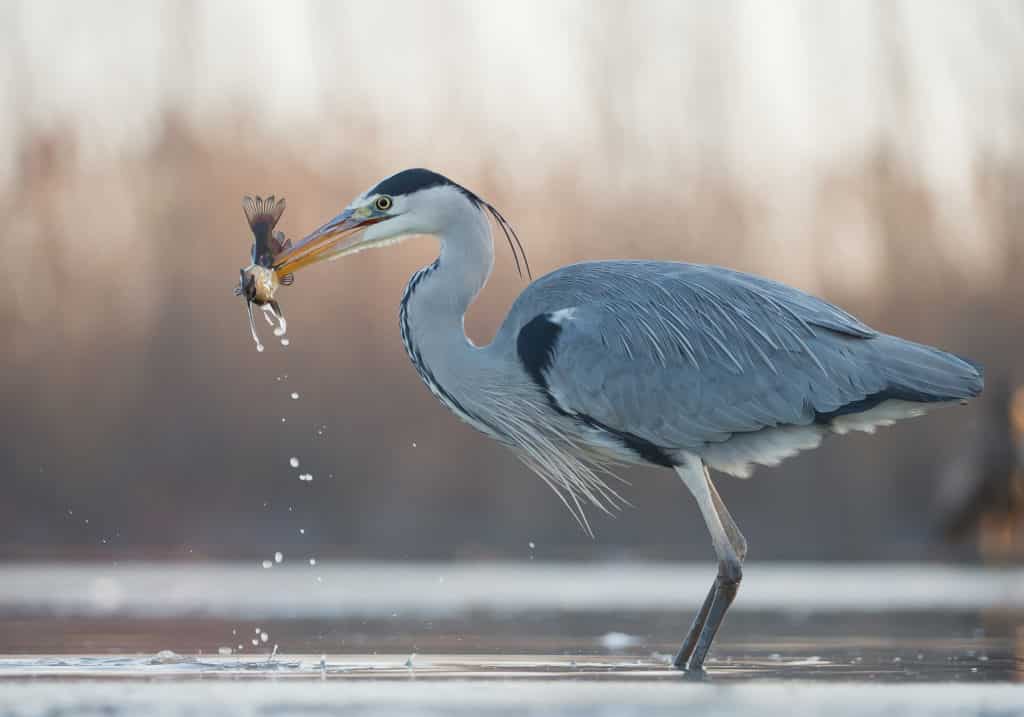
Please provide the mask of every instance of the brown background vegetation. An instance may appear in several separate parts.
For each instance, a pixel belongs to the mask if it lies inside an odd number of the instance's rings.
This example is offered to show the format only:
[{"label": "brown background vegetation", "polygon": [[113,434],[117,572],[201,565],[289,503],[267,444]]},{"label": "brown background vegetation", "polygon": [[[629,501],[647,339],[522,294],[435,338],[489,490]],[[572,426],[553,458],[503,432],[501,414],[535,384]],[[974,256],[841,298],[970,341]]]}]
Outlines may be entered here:
[{"label": "brown background vegetation", "polygon": [[[394,314],[405,279],[436,251],[428,239],[309,270],[280,295],[290,322],[291,347],[255,352],[233,287],[249,242],[238,200],[245,193],[276,193],[290,202],[281,226],[291,237],[304,234],[381,176],[407,166],[428,165],[492,200],[518,228],[537,276],[569,261],[610,257],[648,257],[724,264],[791,282],[843,305],[877,328],[965,354],[986,364],[990,377],[1014,377],[1022,350],[1022,125],[1002,121],[1024,109],[1024,20],[1018,4],[952,5],[945,25],[919,3],[889,17],[877,6],[862,24],[874,45],[830,48],[828,38],[845,38],[838,5],[788,11],[750,35],[768,48],[800,39],[809,57],[766,65],[737,54],[735,32],[765,13],[740,3],[719,12],[690,9],[684,20],[658,5],[565,4],[551,17],[541,4],[522,6],[520,24],[549,23],[520,66],[472,71],[510,53],[501,25],[475,4],[434,3],[423,42],[402,56],[424,66],[402,83],[404,67],[383,70],[389,81],[372,96],[349,88],[372,86],[374,61],[387,65],[387,29],[350,21],[358,6],[310,3],[302,8],[304,32],[271,90],[232,98],[229,75],[209,70],[194,38],[225,30],[207,5],[150,2],[132,13],[157,14],[162,51],[144,72],[122,66],[150,57],[129,42],[70,110],[56,101],[69,90],[45,73],[54,64],[66,73],[110,44],[96,24],[81,26],[61,58],[43,57],[39,9],[7,4],[5,172],[0,191],[6,296],[0,307],[4,408],[0,428],[0,551],[9,556],[255,556],[301,544],[326,557],[581,556],[706,557],[705,531],[679,482],[662,470],[629,470],[627,496],[637,506],[613,520],[595,517],[596,543],[583,536],[544,486],[503,450],[444,412],[422,386],[402,351]],[[849,436],[744,482],[722,477],[719,487],[759,558],[915,558],[949,554],[935,545],[934,498],[942,466],[971,435],[969,427],[986,409],[984,400],[869,436]],[[499,245],[497,272],[466,324],[475,341],[487,341],[522,284]],[[354,33],[382,33],[377,57],[353,67],[337,54]],[[750,92],[801,123],[791,136],[772,128],[778,119],[745,113]],[[551,92],[494,101],[503,79],[519,73]],[[112,107],[96,89],[120,80],[156,85]],[[691,77],[683,100],[666,84],[663,112],[644,104],[674,70]],[[302,67],[316,67],[320,83],[283,109],[279,87],[303,82]],[[389,3],[373,12],[405,27],[424,4]],[[838,68],[883,63],[869,75],[891,82],[845,85]],[[791,89],[795,76],[816,68],[842,89]],[[552,151],[571,131],[557,115],[582,107],[579,137]],[[148,117],[140,139],[119,134],[138,111]],[[667,34],[679,22],[678,43],[645,35],[653,17]],[[989,71],[1002,73],[981,102],[973,92]],[[287,459],[295,454],[316,480],[300,483]],[[948,131],[943,119],[953,109],[967,117],[959,132]],[[972,72],[929,70],[952,58]],[[952,161],[952,181],[927,157]],[[246,28],[271,26],[281,18],[270,14]],[[842,115],[846,107],[861,108],[867,120]],[[844,122],[857,129],[837,138],[834,128]],[[229,55],[248,38],[224,40]],[[220,85],[228,99],[198,92]],[[254,42],[252,53],[285,51]],[[452,43],[429,40],[442,27]],[[141,32],[125,19],[119,32]]]}]

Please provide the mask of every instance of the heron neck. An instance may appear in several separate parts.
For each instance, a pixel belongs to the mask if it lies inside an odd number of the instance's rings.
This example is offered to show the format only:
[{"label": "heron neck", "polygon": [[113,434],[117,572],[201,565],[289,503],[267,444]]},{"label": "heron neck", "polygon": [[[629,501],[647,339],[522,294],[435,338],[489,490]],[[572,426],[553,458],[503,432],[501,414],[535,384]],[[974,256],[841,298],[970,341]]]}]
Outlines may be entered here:
[{"label": "heron neck", "polygon": [[464,314],[488,279],[493,261],[493,249],[485,221],[481,220],[482,226],[478,235],[441,235],[441,251],[434,263],[420,270],[410,279],[402,299],[399,315],[402,340],[412,363],[431,392],[462,419],[488,433],[493,433],[484,408],[477,405],[471,387],[492,384],[488,376],[501,368],[492,366],[488,352],[476,347],[464,333]]},{"label": "heron neck", "polygon": [[493,245],[487,223],[481,212],[473,207],[453,221],[443,233],[439,234],[440,254],[433,264],[417,273],[410,282],[406,292],[412,324],[433,333],[466,340],[463,323],[464,315],[485,285],[492,270],[494,258]]}]

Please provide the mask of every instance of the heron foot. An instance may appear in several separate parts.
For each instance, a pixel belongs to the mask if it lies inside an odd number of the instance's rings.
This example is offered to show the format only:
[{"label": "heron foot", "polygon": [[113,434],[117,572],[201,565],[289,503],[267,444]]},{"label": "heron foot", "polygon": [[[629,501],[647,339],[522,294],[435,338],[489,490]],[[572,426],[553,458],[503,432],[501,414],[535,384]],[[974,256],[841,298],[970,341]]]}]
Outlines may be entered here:
[{"label": "heron foot", "polygon": [[688,682],[699,683],[707,683],[712,681],[712,676],[702,667],[697,669],[681,668],[680,673],[681,678]]}]

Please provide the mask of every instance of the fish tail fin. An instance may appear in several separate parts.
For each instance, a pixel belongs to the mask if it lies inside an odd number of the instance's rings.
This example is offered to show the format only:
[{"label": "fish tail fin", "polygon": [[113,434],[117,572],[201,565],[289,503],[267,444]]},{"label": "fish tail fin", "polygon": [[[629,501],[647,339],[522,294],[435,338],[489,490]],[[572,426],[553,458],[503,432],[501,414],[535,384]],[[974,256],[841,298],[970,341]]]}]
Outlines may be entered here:
[{"label": "fish tail fin", "polygon": [[254,230],[261,225],[269,231],[274,228],[282,215],[286,205],[285,199],[276,200],[274,194],[264,199],[258,196],[247,196],[243,197],[242,206],[249,224]]}]

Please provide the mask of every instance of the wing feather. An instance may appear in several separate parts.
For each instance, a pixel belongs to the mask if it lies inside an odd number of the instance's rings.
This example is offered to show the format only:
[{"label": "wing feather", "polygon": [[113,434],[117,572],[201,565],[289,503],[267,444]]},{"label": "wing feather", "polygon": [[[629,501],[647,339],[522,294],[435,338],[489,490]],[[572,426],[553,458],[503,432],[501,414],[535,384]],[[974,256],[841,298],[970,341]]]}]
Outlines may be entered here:
[{"label": "wing feather", "polygon": [[[514,331],[536,316],[567,308],[543,378],[561,409],[618,431],[628,432],[663,449],[696,451],[736,435],[779,426],[808,426],[858,404],[891,389],[893,369],[909,375],[920,362],[920,356],[904,348],[919,345],[879,334],[837,306],[776,282],[718,267],[664,262],[594,262],[568,266],[536,281],[515,303],[503,331]],[[939,363],[922,371],[920,387],[925,400],[937,400],[950,383],[949,365]],[[883,352],[898,349],[903,353],[889,362]]]}]

